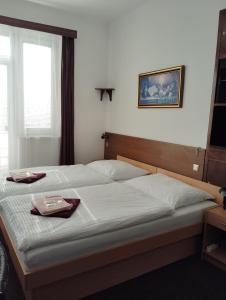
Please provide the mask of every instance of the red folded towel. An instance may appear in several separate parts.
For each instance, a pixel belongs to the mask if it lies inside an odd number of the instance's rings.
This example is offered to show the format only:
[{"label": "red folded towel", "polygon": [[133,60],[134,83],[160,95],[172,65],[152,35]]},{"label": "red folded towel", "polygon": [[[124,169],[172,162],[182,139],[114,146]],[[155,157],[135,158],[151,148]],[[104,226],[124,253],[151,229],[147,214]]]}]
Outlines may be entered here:
[{"label": "red folded towel", "polygon": [[15,181],[12,177],[7,177],[6,180],[9,181],[15,182],[18,183],[23,183],[30,184],[35,182],[41,179],[46,176],[46,173],[33,173],[32,172],[33,176],[25,178],[19,181]]},{"label": "red folded towel", "polygon": [[[69,218],[74,212],[77,208],[80,202],[80,199],[63,199],[68,203],[73,205],[71,209],[69,210],[62,211],[49,215],[43,216],[44,217],[54,217],[65,218]],[[34,215],[42,216],[39,212],[38,209],[34,208],[29,212]]]}]

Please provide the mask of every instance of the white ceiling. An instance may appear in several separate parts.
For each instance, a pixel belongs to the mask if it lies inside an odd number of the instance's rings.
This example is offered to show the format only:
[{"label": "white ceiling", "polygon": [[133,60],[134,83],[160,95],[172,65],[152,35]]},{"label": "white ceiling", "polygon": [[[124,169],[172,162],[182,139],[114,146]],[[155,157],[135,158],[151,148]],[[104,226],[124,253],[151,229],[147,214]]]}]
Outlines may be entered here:
[{"label": "white ceiling", "polygon": [[128,11],[133,9],[141,4],[147,0],[28,0],[26,1],[34,2],[54,7],[79,14],[83,14],[97,16],[109,21],[119,16]]}]

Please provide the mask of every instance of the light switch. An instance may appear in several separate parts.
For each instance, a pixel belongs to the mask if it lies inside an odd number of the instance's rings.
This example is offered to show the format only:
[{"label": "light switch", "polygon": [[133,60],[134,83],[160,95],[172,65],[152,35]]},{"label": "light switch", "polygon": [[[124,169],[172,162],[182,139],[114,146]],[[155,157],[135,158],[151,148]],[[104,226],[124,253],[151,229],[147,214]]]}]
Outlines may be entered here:
[{"label": "light switch", "polygon": [[193,170],[194,172],[198,172],[199,170],[199,165],[197,164],[193,164]]}]

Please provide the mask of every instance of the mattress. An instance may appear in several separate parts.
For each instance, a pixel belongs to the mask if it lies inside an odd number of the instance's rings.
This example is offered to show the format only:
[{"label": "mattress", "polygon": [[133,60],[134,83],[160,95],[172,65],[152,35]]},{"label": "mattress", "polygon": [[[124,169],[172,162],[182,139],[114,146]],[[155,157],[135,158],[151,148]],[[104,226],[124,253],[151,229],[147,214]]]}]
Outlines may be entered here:
[{"label": "mattress", "polygon": [[31,168],[26,170],[30,170],[34,172],[46,172],[47,176],[31,184],[18,183],[7,181],[6,178],[7,175],[5,174],[0,177],[0,200],[6,197],[13,195],[22,195],[26,194],[43,192],[48,191],[59,190],[73,187],[77,187],[94,185],[111,183],[112,181],[110,178],[82,164],[77,165],[48,167]]},{"label": "mattress", "polygon": [[[37,247],[33,249],[19,252],[21,257],[29,271],[39,268],[43,268],[51,265],[56,264],[73,259],[105,249],[109,247],[118,245],[140,239],[153,236],[164,233],[184,227],[202,222],[203,216],[203,211],[208,208],[217,205],[211,201],[205,201],[200,203],[177,209],[174,214],[150,221],[142,222],[133,226],[129,226],[109,232],[103,232],[97,235],[70,241],[58,243],[53,245],[48,245],[41,247]],[[7,227],[10,228],[10,225],[8,224],[3,211],[3,218],[5,219]]]},{"label": "mattress", "polygon": [[72,240],[78,240],[123,228],[159,218],[168,214],[173,213],[173,209],[167,204],[152,197],[148,196],[137,190],[131,187],[116,182],[111,184],[57,191],[63,198],[80,198],[81,202],[79,206],[72,216],[68,219],[43,217],[31,215],[30,210],[32,207],[32,200],[42,198],[46,195],[51,196],[57,192],[51,192],[39,194],[32,194],[8,197],[1,201],[0,208],[7,220],[18,249],[23,252],[51,244],[65,243]]}]

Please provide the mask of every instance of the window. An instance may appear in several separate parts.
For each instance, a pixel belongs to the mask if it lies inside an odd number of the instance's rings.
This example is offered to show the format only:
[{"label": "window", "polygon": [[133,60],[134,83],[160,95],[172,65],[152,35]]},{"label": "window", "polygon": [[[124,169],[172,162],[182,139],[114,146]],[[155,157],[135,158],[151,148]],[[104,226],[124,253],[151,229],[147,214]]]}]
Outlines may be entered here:
[{"label": "window", "polygon": [[8,69],[10,53],[10,37],[5,35],[0,35],[0,167],[5,168],[9,167],[8,166]]},{"label": "window", "polygon": [[7,79],[8,76],[7,65],[0,64],[0,142],[0,166],[4,168],[7,168],[8,164],[8,128],[7,130],[8,121],[7,96],[7,90],[8,86]]},{"label": "window", "polygon": [[60,126],[61,122],[60,117],[61,75],[61,46],[62,41],[61,37],[51,34],[8,26],[4,25],[0,25],[0,169],[21,167],[20,163],[15,162],[25,157],[24,147],[28,147],[29,143],[28,139],[32,137],[38,137],[59,138],[60,134]]},{"label": "window", "polygon": [[3,58],[9,58],[10,54],[10,38],[7,36],[5,36],[1,35],[0,38],[0,57]]},{"label": "window", "polygon": [[24,122],[25,128],[30,129],[51,129],[51,92],[52,88],[51,79],[51,49],[52,48],[33,44],[25,43],[23,45],[23,52],[24,86]]}]

